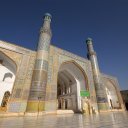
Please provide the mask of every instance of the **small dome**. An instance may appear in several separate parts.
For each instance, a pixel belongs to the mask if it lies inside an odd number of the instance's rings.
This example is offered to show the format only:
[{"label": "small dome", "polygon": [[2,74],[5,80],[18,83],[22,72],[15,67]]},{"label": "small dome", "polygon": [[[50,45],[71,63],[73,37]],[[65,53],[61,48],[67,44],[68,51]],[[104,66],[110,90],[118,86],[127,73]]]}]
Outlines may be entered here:
[{"label": "small dome", "polygon": [[93,42],[92,38],[87,38],[86,41],[86,43]]},{"label": "small dome", "polygon": [[92,41],[92,38],[87,38],[88,41]]},{"label": "small dome", "polygon": [[51,19],[52,17],[50,13],[45,13],[44,17],[45,16],[49,16]]}]

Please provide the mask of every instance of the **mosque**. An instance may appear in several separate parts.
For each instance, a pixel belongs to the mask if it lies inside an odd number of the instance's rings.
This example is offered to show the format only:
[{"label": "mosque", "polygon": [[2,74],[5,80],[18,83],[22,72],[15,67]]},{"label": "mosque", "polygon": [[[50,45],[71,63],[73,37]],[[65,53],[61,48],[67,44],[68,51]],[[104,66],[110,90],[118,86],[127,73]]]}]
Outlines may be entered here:
[{"label": "mosque", "polygon": [[99,69],[96,52],[93,48],[93,40],[89,37],[86,42],[88,52],[87,54],[87,58],[84,58],[52,45],[51,44],[52,33],[50,25],[52,17],[49,13],[45,13],[43,21],[43,24],[40,30],[38,45],[36,51],[34,51],[0,40],[0,111],[3,111],[13,113],[31,113],[42,112],[57,113],[57,111],[73,111],[74,113],[78,112],[88,114],[96,113],[118,109],[125,110],[125,109],[121,95],[117,78],[103,73]]}]

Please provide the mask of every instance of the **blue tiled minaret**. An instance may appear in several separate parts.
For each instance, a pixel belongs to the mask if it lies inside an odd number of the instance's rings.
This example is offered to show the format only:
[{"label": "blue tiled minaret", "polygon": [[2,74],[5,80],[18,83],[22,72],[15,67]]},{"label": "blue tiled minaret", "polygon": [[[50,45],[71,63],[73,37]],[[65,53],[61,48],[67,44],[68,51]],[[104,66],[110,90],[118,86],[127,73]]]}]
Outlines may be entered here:
[{"label": "blue tiled minaret", "polygon": [[98,108],[99,111],[103,110],[107,110],[108,109],[107,100],[104,87],[102,83],[101,78],[100,72],[98,64],[96,52],[94,50],[93,46],[93,42],[91,38],[88,38],[86,41],[88,52],[88,57],[91,62],[92,69],[94,82],[96,93]]},{"label": "blue tiled minaret", "polygon": [[[33,112],[34,111],[43,111],[44,109],[45,100],[46,88],[47,82],[48,66],[49,51],[51,39],[52,35],[50,26],[51,20],[51,15],[48,13],[47,12],[44,16],[44,21],[43,25],[40,30],[39,40],[37,49],[37,53],[36,57],[34,70],[33,73],[32,82],[30,90],[29,98],[27,107],[27,111]],[[40,105],[39,103],[40,101]]]}]

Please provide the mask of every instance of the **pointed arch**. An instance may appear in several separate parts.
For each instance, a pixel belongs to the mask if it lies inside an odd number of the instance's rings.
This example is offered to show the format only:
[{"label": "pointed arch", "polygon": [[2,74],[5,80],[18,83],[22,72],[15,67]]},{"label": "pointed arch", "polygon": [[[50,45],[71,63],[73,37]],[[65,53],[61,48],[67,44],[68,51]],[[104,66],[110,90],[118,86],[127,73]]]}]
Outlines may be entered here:
[{"label": "pointed arch", "polygon": [[58,108],[61,109],[71,109],[76,112],[78,112],[82,110],[82,100],[80,95],[80,91],[83,90],[87,90],[89,91],[88,81],[87,76],[82,67],[76,62],[72,60],[71,61],[67,61],[62,63],[59,68],[58,73],[57,93],[58,104]]},{"label": "pointed arch", "polygon": [[110,79],[107,79],[106,87],[107,91],[108,102],[110,107],[114,109],[119,108],[121,108],[121,103],[119,93],[119,87],[118,89],[117,84]]},{"label": "pointed arch", "polygon": [[7,107],[7,103],[9,100],[9,98],[12,92],[14,85],[16,75],[17,69],[17,65],[13,59],[12,59],[4,53],[1,51],[0,52],[0,63],[1,61],[0,66],[0,91],[1,89],[0,97],[0,101],[1,107]]},{"label": "pointed arch", "polygon": [[70,61],[66,61],[61,64],[59,68],[60,70],[61,66],[62,66],[66,64],[72,63],[78,67],[79,69],[83,74],[86,81],[85,80],[86,83],[85,88],[86,86],[86,90],[90,91],[89,90],[88,78],[85,72],[81,66],[75,61],[73,60],[68,60]]}]

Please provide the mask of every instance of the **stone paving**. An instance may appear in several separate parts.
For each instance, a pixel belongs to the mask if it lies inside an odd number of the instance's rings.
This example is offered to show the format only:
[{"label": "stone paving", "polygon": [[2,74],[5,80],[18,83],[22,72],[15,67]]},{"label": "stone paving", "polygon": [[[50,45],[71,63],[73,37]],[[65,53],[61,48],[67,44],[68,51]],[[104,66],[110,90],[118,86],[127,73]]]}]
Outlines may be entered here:
[{"label": "stone paving", "polygon": [[96,115],[90,116],[79,114],[74,114],[56,115],[49,115],[34,117],[14,117],[0,118],[0,128],[128,128],[128,112],[107,112],[109,113],[104,113]]}]

